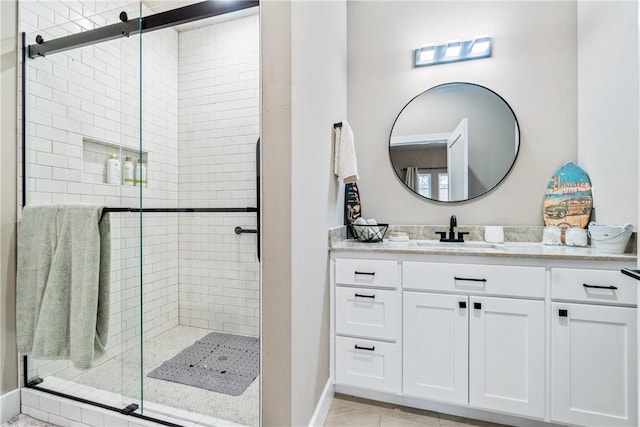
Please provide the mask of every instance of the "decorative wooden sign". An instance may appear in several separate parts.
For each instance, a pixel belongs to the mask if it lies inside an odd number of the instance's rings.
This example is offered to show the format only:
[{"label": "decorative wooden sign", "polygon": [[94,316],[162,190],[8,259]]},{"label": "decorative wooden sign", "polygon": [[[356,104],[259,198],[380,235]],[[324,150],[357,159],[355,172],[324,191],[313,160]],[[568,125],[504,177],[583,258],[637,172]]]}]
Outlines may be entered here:
[{"label": "decorative wooden sign", "polygon": [[544,198],[543,209],[544,223],[548,226],[553,225],[561,227],[575,227],[586,228],[589,222],[593,205],[592,190],[591,183],[588,174],[574,162],[569,161],[557,170],[551,178],[547,187]]}]

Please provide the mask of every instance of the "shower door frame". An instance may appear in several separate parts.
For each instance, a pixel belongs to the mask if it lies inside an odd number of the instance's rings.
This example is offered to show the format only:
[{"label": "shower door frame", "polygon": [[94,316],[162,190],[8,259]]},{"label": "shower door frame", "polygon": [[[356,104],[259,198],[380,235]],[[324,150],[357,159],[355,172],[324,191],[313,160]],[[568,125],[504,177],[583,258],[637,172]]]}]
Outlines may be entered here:
[{"label": "shower door frame", "polygon": [[[36,59],[51,54],[129,36],[129,35],[153,31],[259,6],[260,0],[240,0],[228,3],[206,1],[143,17],[136,17],[129,21],[126,14],[120,16],[121,22],[83,32],[46,41],[38,36],[36,44],[27,45],[25,32],[21,32],[22,60],[21,69],[22,73],[21,84],[21,162],[21,209],[26,206],[26,153],[27,145],[26,126],[27,120],[26,101],[27,59]],[[44,381],[39,376],[28,382],[28,355],[23,355],[23,387],[35,390],[133,417],[173,427],[182,427],[181,425],[133,412],[138,408],[138,404],[131,404],[123,408],[109,405],[41,387],[38,385]],[[260,259],[260,204],[259,165],[260,148],[259,139],[256,146],[257,190],[256,207],[224,208],[150,208],[110,207],[104,208],[104,212],[257,212],[257,230],[244,230],[240,232],[257,232],[257,254]]]}]

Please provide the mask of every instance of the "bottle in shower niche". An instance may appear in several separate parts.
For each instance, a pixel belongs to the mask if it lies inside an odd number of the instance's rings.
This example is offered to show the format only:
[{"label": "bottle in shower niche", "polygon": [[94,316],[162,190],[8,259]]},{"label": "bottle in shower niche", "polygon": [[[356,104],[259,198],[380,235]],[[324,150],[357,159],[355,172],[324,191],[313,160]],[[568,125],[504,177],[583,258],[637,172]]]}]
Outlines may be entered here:
[{"label": "bottle in shower niche", "polygon": [[125,160],[124,167],[124,184],[127,185],[133,186],[135,184],[134,179],[134,165],[131,157],[127,156]]},{"label": "bottle in shower niche", "polygon": [[110,158],[107,162],[106,181],[109,184],[121,184],[121,169],[120,162],[116,154],[112,154]]},{"label": "bottle in shower niche", "polygon": [[140,159],[137,164],[135,171],[135,183],[136,185],[140,185],[147,186],[147,170],[146,165],[144,160]]}]

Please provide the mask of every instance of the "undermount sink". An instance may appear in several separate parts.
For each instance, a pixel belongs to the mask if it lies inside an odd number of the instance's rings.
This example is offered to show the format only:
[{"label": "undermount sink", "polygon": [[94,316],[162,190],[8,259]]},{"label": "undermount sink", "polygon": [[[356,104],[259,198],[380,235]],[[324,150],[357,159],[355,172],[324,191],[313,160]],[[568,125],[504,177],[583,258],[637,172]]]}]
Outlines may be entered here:
[{"label": "undermount sink", "polygon": [[415,242],[418,246],[436,249],[474,250],[490,249],[497,250],[503,250],[504,248],[500,245],[479,241],[453,242],[442,242],[435,240],[420,240]]}]

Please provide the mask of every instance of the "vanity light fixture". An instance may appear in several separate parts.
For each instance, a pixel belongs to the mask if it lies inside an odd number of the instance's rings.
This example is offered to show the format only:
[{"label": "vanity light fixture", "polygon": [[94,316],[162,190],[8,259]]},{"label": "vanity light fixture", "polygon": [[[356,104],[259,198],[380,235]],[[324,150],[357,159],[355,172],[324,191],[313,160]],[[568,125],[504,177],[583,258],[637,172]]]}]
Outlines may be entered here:
[{"label": "vanity light fixture", "polygon": [[492,38],[487,35],[481,35],[469,40],[452,40],[440,45],[428,44],[414,50],[414,67],[434,65],[490,57],[492,53]]}]

